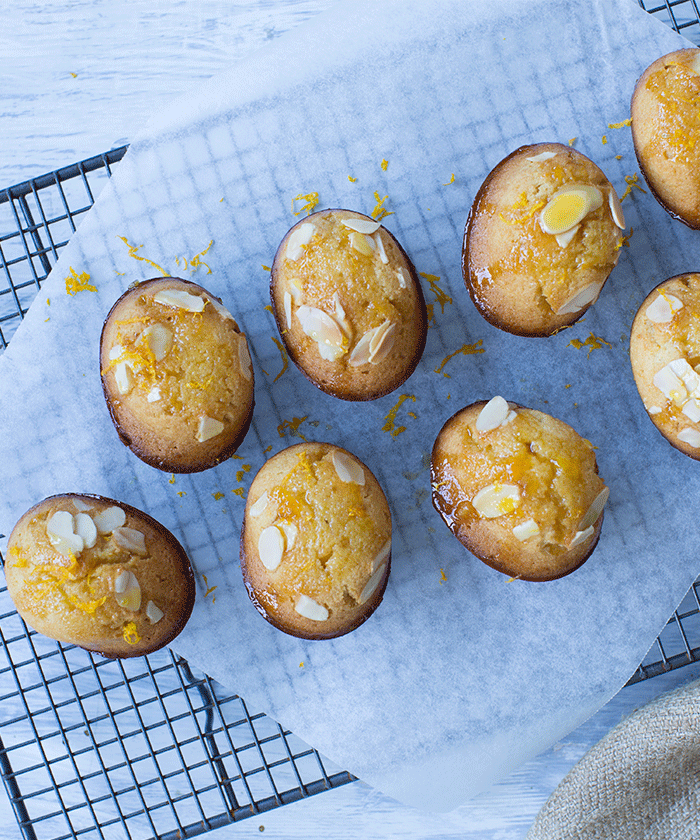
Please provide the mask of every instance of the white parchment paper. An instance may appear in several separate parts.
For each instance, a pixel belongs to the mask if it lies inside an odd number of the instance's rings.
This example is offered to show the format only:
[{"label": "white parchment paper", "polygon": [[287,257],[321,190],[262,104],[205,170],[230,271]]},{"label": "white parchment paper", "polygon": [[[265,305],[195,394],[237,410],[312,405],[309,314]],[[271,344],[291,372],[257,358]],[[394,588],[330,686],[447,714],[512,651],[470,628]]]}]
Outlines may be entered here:
[{"label": "white parchment paper", "polygon": [[[175,533],[190,554],[200,585],[195,613],[174,647],[187,659],[264,710],[343,767],[395,798],[427,809],[450,809],[565,735],[610,698],[629,677],[700,570],[696,552],[700,527],[691,502],[700,490],[699,465],[667,446],[645,415],[633,382],[627,352],[630,323],[649,288],[673,273],[698,269],[698,235],[666,215],[648,193],[635,188],[623,204],[633,234],[597,304],[577,326],[548,339],[522,339],[502,333],[483,321],[468,299],[459,268],[462,232],[473,196],[492,167],[521,144],[569,140],[601,166],[621,194],[637,170],[628,127],[608,127],[626,120],[634,81],[653,59],[687,43],[628,0],[583,3],[552,0],[386,0],[340,4],[257,54],[149,124],[72,238],[0,362],[0,531],[6,535],[26,508],[52,492],[102,493],[145,509]],[[427,458],[441,424],[464,404],[497,394],[562,418],[595,444],[601,474],[612,490],[599,546],[585,566],[565,579],[547,584],[511,582],[474,559],[453,539],[431,506]],[[292,367],[284,372],[268,302],[268,267],[280,240],[305,202],[294,197],[316,191],[319,207],[340,206],[371,213],[379,197],[390,214],[384,220],[426,277],[425,293],[434,315],[424,359],[403,389],[371,404],[348,405],[319,392]],[[379,477],[390,500],[395,525],[392,574],[384,601],[372,619],[349,636],[330,642],[302,642],[274,630],[253,610],[242,584],[237,553],[245,490],[265,459],[300,437],[335,442],[357,453]],[[97,350],[102,320],[129,283],[162,273],[139,257],[206,286],[230,308],[249,338],[256,367],[256,410],[252,428],[237,457],[204,474],[171,477],[144,465],[119,443],[101,396]],[[65,294],[70,269],[88,274],[97,291]],[[604,340],[576,347],[592,335]]]}]

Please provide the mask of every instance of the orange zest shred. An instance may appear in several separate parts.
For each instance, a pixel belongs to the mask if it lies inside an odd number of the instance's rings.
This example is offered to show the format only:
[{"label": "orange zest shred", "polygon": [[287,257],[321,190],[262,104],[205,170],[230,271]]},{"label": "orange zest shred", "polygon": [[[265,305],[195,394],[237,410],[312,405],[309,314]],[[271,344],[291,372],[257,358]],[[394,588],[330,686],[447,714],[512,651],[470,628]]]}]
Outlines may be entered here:
[{"label": "orange zest shred", "polygon": [[274,337],[271,337],[273,342],[276,344],[281,355],[283,366],[282,368],[273,381],[273,384],[277,382],[280,378],[286,371],[288,367],[289,362],[287,353],[284,347],[279,340]]},{"label": "orange zest shred", "polygon": [[584,342],[579,339],[572,339],[567,346],[572,346],[578,349],[585,347],[589,347],[588,354],[588,357],[594,349],[600,349],[604,346],[610,347],[613,345],[600,337],[596,336],[591,332],[587,339]]},{"label": "orange zest shred", "polygon": [[117,238],[123,241],[126,245],[129,251],[128,256],[132,257],[137,260],[142,261],[155,268],[165,277],[169,276],[169,272],[165,271],[162,267],[153,261],[136,253],[144,245],[135,246],[130,244],[126,238],[127,237],[119,236]]},{"label": "orange zest shred", "polygon": [[[311,192],[306,194],[299,194],[292,199],[292,212],[296,217],[306,210],[307,215],[313,212],[319,201],[319,192]],[[295,202],[304,200],[305,204],[297,211],[295,211]]]},{"label": "orange zest shred", "polygon": [[238,488],[232,489],[232,493],[239,496],[239,497],[244,498],[245,494],[244,488],[240,487]]},{"label": "orange zest shred", "polygon": [[[453,358],[459,354],[468,355],[473,355],[485,353],[483,346],[483,340],[479,339],[478,341],[472,344],[465,344],[454,352],[446,356],[438,367],[434,369],[434,373],[441,373],[446,364]],[[449,374],[443,373],[443,376],[449,378]]]},{"label": "orange zest shred", "polygon": [[388,162],[386,159],[382,159],[381,164],[381,168],[383,171],[387,171],[388,166]]},{"label": "orange zest shred", "polygon": [[401,406],[408,400],[416,401],[415,395],[406,394],[402,394],[398,401],[385,417],[385,422],[382,428],[382,431],[391,433],[392,437],[394,437],[406,430],[406,426],[396,426],[395,420]]},{"label": "orange zest shred", "polygon": [[577,139],[577,137],[574,137],[569,139],[568,144],[571,147],[573,147]]},{"label": "orange zest shred", "polygon": [[357,178],[350,175],[348,175],[348,180],[353,183],[357,181]]},{"label": "orange zest shred", "polygon": [[602,144],[605,145],[606,145],[608,141],[606,135],[603,135],[601,139]]},{"label": "orange zest shred", "polygon": [[[420,276],[424,278],[429,283],[431,291],[436,295],[436,302],[440,304],[443,314],[445,304],[453,302],[452,298],[443,291],[438,284],[440,277],[436,275],[420,272]],[[431,317],[429,320],[433,320]]]},{"label": "orange zest shred", "polygon": [[225,497],[224,493],[220,491],[215,491],[217,492],[212,493],[213,498],[218,501],[219,500]]},{"label": "orange zest shred", "polygon": [[97,288],[93,285],[89,283],[90,275],[85,272],[77,274],[73,267],[69,267],[69,276],[65,278],[66,293],[72,296],[81,291],[86,291],[97,292]]},{"label": "orange zest shred", "polygon": [[631,118],[628,118],[618,123],[608,123],[608,128],[613,129],[618,129],[631,126],[632,121]]},{"label": "orange zest shred", "polygon": [[[196,272],[200,266],[204,265],[207,270],[207,274],[211,274],[211,268],[200,258],[207,253],[213,244],[213,240],[211,240],[206,248],[190,259],[183,257],[183,266],[185,270],[191,269],[192,271]],[[176,256],[175,261],[178,266],[180,265],[180,258]]]},{"label": "orange zest shred", "polygon": [[447,579],[447,577],[444,568],[441,568],[440,571],[441,575],[440,584],[442,585]]},{"label": "orange zest shred", "polygon": [[250,472],[251,468],[251,464],[244,464],[241,470],[237,471],[236,476],[236,480],[240,483],[243,479],[244,475],[249,472]]},{"label": "orange zest shred", "polygon": [[[217,585],[209,586],[208,581],[206,575],[202,575],[206,588],[204,595],[205,598],[212,593],[218,588]],[[211,603],[215,603],[215,598],[213,598]]]},{"label": "orange zest shred", "polygon": [[453,184],[455,181],[455,173],[452,173],[450,178],[447,182],[442,185],[445,186]]},{"label": "orange zest shred", "polygon": [[291,421],[285,420],[280,424],[278,425],[277,430],[280,437],[284,437],[287,432],[293,436],[298,436],[305,440],[306,440],[302,434],[298,432],[299,426],[309,417],[306,415],[300,418],[295,416]]},{"label": "orange zest shred", "polygon": [[133,645],[139,642],[141,638],[137,631],[136,624],[132,621],[125,623],[123,630],[123,638],[128,644]]},{"label": "orange zest shred", "polygon": [[639,174],[635,174],[631,176],[625,176],[625,180],[627,184],[625,191],[619,200],[624,200],[627,196],[631,194],[633,188],[638,188],[641,192],[646,193],[646,191],[639,183]]},{"label": "orange zest shred", "polygon": [[374,197],[376,202],[375,206],[370,215],[376,220],[380,221],[389,215],[393,215],[393,211],[388,211],[384,206],[384,202],[387,200],[388,196],[380,197],[379,192],[375,190]]}]

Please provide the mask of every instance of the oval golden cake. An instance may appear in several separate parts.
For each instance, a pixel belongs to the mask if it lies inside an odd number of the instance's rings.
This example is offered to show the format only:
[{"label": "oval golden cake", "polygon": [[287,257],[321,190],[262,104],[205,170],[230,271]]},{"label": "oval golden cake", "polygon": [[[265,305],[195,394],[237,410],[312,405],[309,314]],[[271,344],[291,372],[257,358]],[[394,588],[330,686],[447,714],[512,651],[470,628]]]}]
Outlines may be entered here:
[{"label": "oval golden cake", "polygon": [[328,444],[308,442],[289,447],[268,460],[255,477],[249,490],[241,537],[241,565],[246,588],[255,607],[264,618],[285,633],[305,639],[328,639],[346,634],[365,622],[381,602],[390,572],[391,548],[391,516],[386,498],[376,478],[360,460],[342,448]]},{"label": "oval golden cake", "polygon": [[671,214],[692,228],[700,228],[700,146],[697,141],[700,130],[700,49],[690,48],[675,51],[656,60],[647,68],[638,81],[631,101],[632,134],[635,151],[642,173],[659,203]]},{"label": "oval golden cake", "polygon": [[576,321],[596,301],[607,278],[617,262],[625,223],[620,201],[614,189],[602,171],[589,159],[570,147],[555,143],[541,143],[521,147],[498,164],[487,177],[474,200],[465,229],[462,259],[464,281],[474,304],[485,319],[498,328],[521,336],[547,336]]},{"label": "oval golden cake", "polygon": [[572,572],[587,560],[598,542],[608,490],[598,473],[593,446],[565,423],[542,412],[517,405],[498,396],[487,402],[481,401],[465,407],[447,421],[436,438],[432,453],[431,470],[433,504],[450,530],[467,549],[486,564],[507,575],[530,581],[544,581],[559,578]]},{"label": "oval golden cake", "polygon": [[254,378],[247,342],[233,317],[220,301],[199,285],[178,278],[166,277],[145,281],[129,289],[113,306],[103,326],[100,348],[100,360],[103,389],[109,412],[122,442],[145,462],[166,472],[189,473],[210,468],[233,454],[245,437],[252,419],[254,400]]},{"label": "oval golden cake", "polygon": [[394,391],[413,373],[423,353],[427,331],[427,313],[418,277],[410,260],[395,238],[377,221],[354,211],[334,209],[312,214],[292,227],[282,241],[274,259],[271,276],[271,299],[277,325],[289,356],[304,374],[322,391],[345,400],[372,400]]},{"label": "oval golden cake", "polygon": [[672,445],[693,459],[700,460],[700,273],[688,273],[667,279],[650,292],[637,311],[630,335],[630,358],[635,382],[646,411],[656,427]]},{"label": "oval golden cake", "polygon": [[28,625],[48,637],[114,658],[135,657],[154,651],[170,643],[183,629],[192,611],[195,598],[194,576],[188,559],[182,547],[170,532],[150,516],[124,503],[98,496],[75,494],[62,494],[47,498],[33,507],[20,518],[10,535],[5,569],[8,591],[20,615]]}]

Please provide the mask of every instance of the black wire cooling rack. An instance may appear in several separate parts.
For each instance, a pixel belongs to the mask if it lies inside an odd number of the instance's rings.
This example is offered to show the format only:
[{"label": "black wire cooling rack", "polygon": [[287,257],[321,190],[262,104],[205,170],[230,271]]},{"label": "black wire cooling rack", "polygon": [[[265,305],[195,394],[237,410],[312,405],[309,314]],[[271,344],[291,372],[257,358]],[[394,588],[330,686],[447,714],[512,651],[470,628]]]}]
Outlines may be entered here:
[{"label": "black wire cooling rack", "polygon": [[[25,840],[96,840],[122,836],[130,840],[183,840],[355,780],[350,773],[331,766],[327,759],[264,714],[251,712],[244,702],[167,650],[125,662],[105,660],[74,647],[54,643],[24,626],[4,586],[0,590],[0,774]],[[87,212],[128,147],[124,146],[0,191],[0,352],[4,350],[83,215]],[[700,660],[700,582],[698,578],[628,684],[634,683]],[[639,0],[641,7],[700,45],[698,0],[669,0],[655,5]]]}]

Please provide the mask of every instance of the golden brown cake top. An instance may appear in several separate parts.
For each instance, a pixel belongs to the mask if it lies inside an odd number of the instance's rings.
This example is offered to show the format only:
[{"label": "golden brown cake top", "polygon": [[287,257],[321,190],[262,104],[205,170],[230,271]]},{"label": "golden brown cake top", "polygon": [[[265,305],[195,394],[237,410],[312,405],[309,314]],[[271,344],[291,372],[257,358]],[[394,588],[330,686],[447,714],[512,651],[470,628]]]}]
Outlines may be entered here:
[{"label": "golden brown cake top", "polygon": [[547,334],[574,320],[596,299],[605,280],[617,261],[625,224],[621,206],[615,191],[601,170],[585,156],[566,146],[554,143],[541,143],[519,149],[503,161],[490,173],[475,199],[465,233],[464,272],[472,298],[484,315],[498,326],[520,334]]},{"label": "golden brown cake top", "polygon": [[343,449],[331,445],[309,443],[291,447],[267,463],[256,477],[250,489],[246,512],[245,538],[248,554],[252,553],[262,566],[255,567],[250,556],[246,562],[261,600],[266,597],[291,603],[298,615],[323,623],[363,604],[373,595],[386,570],[391,548],[391,519],[386,499],[374,476],[359,460]]},{"label": "golden brown cake top", "polygon": [[314,381],[339,396],[355,399],[364,399],[363,388],[372,396],[391,390],[413,370],[423,350],[426,319],[423,298],[413,266],[395,239],[378,221],[348,210],[326,210],[314,214],[293,227],[282,242],[273,263],[271,289],[273,305],[280,330],[294,360]]},{"label": "golden brown cake top", "polygon": [[[101,346],[102,377],[115,423],[127,439],[142,438],[144,451],[151,445],[155,456],[165,459],[165,469],[177,470],[181,450],[193,449],[193,458],[209,459],[217,446],[225,447],[236,438],[249,414],[253,397],[253,372],[246,339],[230,313],[219,301],[200,286],[177,278],[160,278],[136,285],[116,303],[104,325]],[[176,460],[168,464],[169,456]]]},{"label": "golden brown cake top", "polygon": [[696,141],[700,127],[700,49],[684,49],[669,54],[658,59],[647,69],[638,82],[632,101],[632,128],[636,153],[647,180],[661,202],[672,212],[694,227],[700,226],[700,149]]},{"label": "golden brown cake top", "polygon": [[127,505],[98,497],[68,494],[48,498],[35,506],[20,519],[10,536],[6,568],[8,588],[19,613],[33,627],[51,638],[79,645],[108,655],[133,656],[161,646],[179,632],[188,618],[194,598],[193,577],[185,553],[169,532],[149,517]]},{"label": "golden brown cake top", "polygon": [[447,523],[455,523],[466,532],[482,523],[502,531],[501,543],[514,552],[522,551],[532,555],[541,552],[555,557],[584,545],[594,537],[596,524],[609,493],[598,473],[593,445],[565,423],[544,413],[510,403],[498,395],[488,402],[477,403],[459,412],[447,422],[437,439],[433,453],[432,474],[434,504]]},{"label": "golden brown cake top", "polygon": [[700,459],[700,274],[690,273],[667,279],[652,290],[640,307],[633,323],[630,345],[630,356],[636,384],[646,409],[654,423],[675,446],[696,459]]}]

